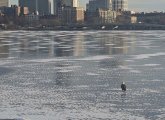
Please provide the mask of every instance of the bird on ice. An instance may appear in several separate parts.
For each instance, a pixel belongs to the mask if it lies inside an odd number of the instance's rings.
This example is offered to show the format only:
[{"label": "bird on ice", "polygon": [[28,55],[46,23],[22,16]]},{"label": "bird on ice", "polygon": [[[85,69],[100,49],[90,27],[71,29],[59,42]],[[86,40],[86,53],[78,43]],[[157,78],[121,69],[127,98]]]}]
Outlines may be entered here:
[{"label": "bird on ice", "polygon": [[126,86],[124,82],[121,84],[121,87],[122,91],[126,91]]}]

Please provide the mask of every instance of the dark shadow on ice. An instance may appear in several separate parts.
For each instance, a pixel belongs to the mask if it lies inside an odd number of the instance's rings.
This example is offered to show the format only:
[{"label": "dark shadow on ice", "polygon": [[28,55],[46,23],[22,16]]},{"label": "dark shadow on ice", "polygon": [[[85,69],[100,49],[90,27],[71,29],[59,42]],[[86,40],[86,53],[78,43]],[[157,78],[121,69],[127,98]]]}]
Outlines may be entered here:
[{"label": "dark shadow on ice", "polygon": [[126,97],[126,92],[122,92],[121,95],[122,104],[123,103],[125,103]]},{"label": "dark shadow on ice", "polygon": [[70,73],[66,72],[57,72],[56,74],[56,78],[55,82],[56,80],[56,85],[61,86],[69,86],[70,82],[69,84],[69,75],[68,74]]},{"label": "dark shadow on ice", "polygon": [[121,94],[121,98],[126,98],[126,92],[122,92]]},{"label": "dark shadow on ice", "polygon": [[123,64],[121,60],[116,58],[110,58],[108,59],[104,59],[101,61],[100,62],[100,67],[103,68],[117,68],[118,66]]}]

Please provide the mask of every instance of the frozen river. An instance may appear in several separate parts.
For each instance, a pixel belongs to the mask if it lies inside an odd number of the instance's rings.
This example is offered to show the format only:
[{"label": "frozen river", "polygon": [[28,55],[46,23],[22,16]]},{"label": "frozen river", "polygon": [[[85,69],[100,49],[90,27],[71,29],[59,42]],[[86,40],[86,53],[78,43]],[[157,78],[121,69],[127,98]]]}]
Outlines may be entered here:
[{"label": "frozen river", "polygon": [[[0,34],[0,119],[8,118],[13,119],[13,118],[27,120],[164,120],[165,118],[165,35],[165,31],[1,31]],[[127,85],[127,89],[126,93],[122,93],[120,86],[123,80]]]}]

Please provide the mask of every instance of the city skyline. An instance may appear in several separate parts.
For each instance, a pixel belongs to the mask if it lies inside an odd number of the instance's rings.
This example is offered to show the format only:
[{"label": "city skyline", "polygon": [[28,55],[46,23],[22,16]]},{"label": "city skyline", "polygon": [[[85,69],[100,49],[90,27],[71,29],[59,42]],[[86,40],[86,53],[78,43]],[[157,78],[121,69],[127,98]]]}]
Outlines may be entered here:
[{"label": "city skyline", "polygon": [[[128,10],[138,11],[140,12],[144,11],[144,12],[159,11],[163,11],[165,12],[164,6],[165,4],[165,0],[155,0],[157,1],[153,0],[137,0],[139,1],[135,0],[128,0]],[[88,3],[89,0],[80,0],[80,6],[85,7],[86,3]],[[12,3],[10,4],[16,4],[18,0],[12,0]]]}]

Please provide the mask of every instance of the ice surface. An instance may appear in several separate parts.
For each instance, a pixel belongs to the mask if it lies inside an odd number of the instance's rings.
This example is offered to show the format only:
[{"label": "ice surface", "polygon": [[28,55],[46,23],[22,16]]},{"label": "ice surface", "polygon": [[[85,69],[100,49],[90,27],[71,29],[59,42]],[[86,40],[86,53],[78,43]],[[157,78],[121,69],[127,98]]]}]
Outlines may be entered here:
[{"label": "ice surface", "polygon": [[[164,101],[165,97],[165,73],[165,65],[164,61],[165,57],[165,47],[163,31],[78,31],[35,31],[1,31],[0,36],[0,119],[7,118],[12,119],[17,118],[21,118],[24,120],[103,120],[163,120],[165,117],[165,105]],[[123,81],[127,84],[127,91],[122,93],[120,86]]]}]

